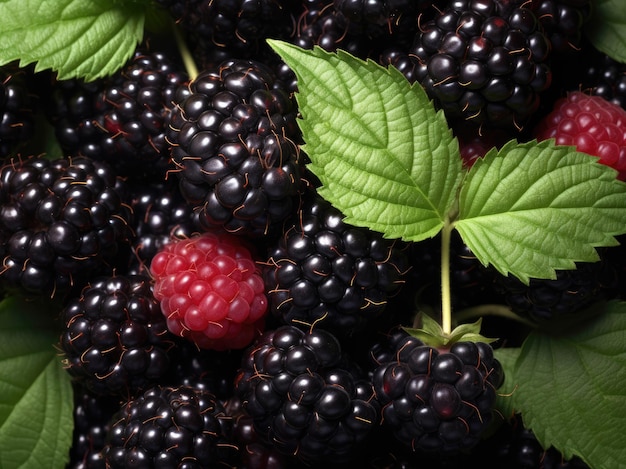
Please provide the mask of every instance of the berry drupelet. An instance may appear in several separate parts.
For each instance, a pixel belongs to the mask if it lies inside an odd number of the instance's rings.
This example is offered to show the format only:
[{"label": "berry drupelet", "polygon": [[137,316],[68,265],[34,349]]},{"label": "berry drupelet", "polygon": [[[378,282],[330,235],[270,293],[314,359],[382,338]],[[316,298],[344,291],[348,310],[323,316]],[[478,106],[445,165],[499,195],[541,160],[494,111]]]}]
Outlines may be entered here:
[{"label": "berry drupelet", "polygon": [[175,345],[167,329],[166,322],[152,293],[151,278],[140,275],[115,276],[93,279],[79,296],[69,299],[61,314],[64,330],[60,338],[60,346],[68,373],[92,392],[102,395],[131,395],[161,379],[168,372],[170,361],[168,352]]},{"label": "berry drupelet", "polygon": [[0,280],[7,288],[37,295],[63,296],[73,288],[80,289],[93,274],[110,272],[115,266],[110,264],[121,248],[129,245],[134,235],[131,230],[132,212],[127,202],[128,186],[107,164],[84,157],[51,159],[41,156],[35,156],[25,159],[8,161],[0,169],[0,253],[3,263]]},{"label": "berry drupelet", "polygon": [[249,60],[229,60],[216,67],[205,70],[187,87],[181,90],[181,98],[171,116],[167,137],[172,146],[171,152],[174,174],[178,177],[182,194],[199,214],[199,220],[205,230],[218,227],[230,232],[251,237],[270,236],[276,232],[284,220],[296,211],[302,183],[301,178],[305,157],[300,152],[301,135],[296,121],[298,110],[294,95],[276,76],[272,69],[260,62]]}]

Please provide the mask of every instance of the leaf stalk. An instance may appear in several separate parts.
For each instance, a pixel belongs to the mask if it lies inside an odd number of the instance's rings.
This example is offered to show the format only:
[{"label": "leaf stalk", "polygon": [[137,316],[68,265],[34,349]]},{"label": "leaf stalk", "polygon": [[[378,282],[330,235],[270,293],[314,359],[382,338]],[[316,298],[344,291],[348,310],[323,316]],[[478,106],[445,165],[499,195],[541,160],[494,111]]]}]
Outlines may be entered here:
[{"label": "leaf stalk", "polygon": [[452,317],[451,294],[450,269],[450,259],[451,233],[455,226],[447,220],[441,232],[441,311],[442,329],[444,334],[450,334],[452,330]]}]

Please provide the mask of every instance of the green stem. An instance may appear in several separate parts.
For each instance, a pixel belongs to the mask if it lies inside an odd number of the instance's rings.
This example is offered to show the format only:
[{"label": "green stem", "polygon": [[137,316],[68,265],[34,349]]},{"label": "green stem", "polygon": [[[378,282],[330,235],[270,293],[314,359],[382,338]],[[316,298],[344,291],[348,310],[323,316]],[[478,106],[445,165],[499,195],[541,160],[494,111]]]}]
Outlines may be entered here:
[{"label": "green stem", "polygon": [[179,52],[181,56],[182,60],[190,80],[192,81],[199,75],[199,71],[191,53],[185,40],[177,24],[174,23],[172,27]]},{"label": "green stem", "polygon": [[441,313],[442,323],[442,329],[444,334],[450,334],[452,330],[452,318],[451,295],[450,272],[450,255],[451,235],[453,227],[452,223],[446,222],[443,228],[441,236],[441,303],[442,309]]},{"label": "green stem", "polygon": [[476,317],[481,317],[489,315],[494,316],[501,317],[519,322],[533,329],[539,327],[535,323],[515,313],[507,306],[500,304],[485,304],[477,306],[464,309],[455,313],[455,317],[460,323]]}]

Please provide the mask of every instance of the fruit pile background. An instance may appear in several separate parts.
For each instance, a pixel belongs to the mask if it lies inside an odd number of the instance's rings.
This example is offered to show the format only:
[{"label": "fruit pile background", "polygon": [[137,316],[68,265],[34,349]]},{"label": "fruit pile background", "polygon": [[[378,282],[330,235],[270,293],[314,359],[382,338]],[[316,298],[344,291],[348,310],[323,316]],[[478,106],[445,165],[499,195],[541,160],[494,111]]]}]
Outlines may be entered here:
[{"label": "fruit pile background", "polygon": [[[14,61],[0,66],[0,231],[2,318],[23,310],[28,330],[50,333],[59,375],[71,385],[70,425],[62,424],[58,450],[67,469],[140,467],[272,469],[354,465],[366,468],[454,468],[475,464],[482,468],[592,469],[580,452],[553,447],[542,428],[540,440],[517,413],[505,416],[497,404],[506,375],[497,351],[521,347],[531,331],[565,331],[564,325],[601,314],[598,304],[626,299],[626,252],[622,245],[601,247],[598,262],[577,262],[575,270],[558,270],[554,279],[531,278],[528,284],[480,262],[457,233],[453,233],[449,256],[452,307],[459,325],[482,316],[480,337],[437,346],[402,329],[429,325],[417,311],[437,316],[441,303],[441,236],[418,242],[393,239],[369,228],[347,224],[341,211],[318,193],[321,181],[311,168],[300,124],[297,76],[265,40],[274,39],[308,50],[343,51],[386,67],[396,67],[409,83],[422,87],[457,139],[464,168],[469,168],[495,146],[551,139],[597,157],[622,181],[626,179],[626,63],[598,49],[586,31],[598,7],[596,0],[227,0],[156,0],[139,5],[160,19],[148,26],[129,59],[113,73],[90,80],[80,77],[60,78],[57,72]],[[9,342],[0,348],[0,370],[11,346]],[[6,330],[25,324],[10,318]],[[10,442],[0,430],[0,446]]]}]

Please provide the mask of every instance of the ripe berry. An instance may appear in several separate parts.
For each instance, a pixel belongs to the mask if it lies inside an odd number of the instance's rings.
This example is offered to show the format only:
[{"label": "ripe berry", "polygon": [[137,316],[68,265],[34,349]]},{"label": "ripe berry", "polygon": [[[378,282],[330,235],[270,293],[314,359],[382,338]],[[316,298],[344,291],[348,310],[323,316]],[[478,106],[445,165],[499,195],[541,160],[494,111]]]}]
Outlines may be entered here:
[{"label": "ripe berry", "polygon": [[378,409],[373,399],[373,390],[371,384],[354,364],[348,355],[344,354],[337,338],[329,332],[322,329],[315,329],[305,332],[293,326],[282,326],[276,329],[266,331],[245,353],[236,381],[235,396],[241,400],[245,411],[251,416],[257,433],[282,453],[293,455],[301,461],[311,463],[348,462],[353,459],[378,424]]},{"label": "ripe berry", "polygon": [[294,26],[289,12],[295,2],[280,2],[276,0],[213,0],[208,2],[201,0],[157,0],[158,4],[165,8],[190,39],[189,41],[204,51],[242,58],[256,58],[268,51],[266,38],[288,38]]},{"label": "ripe berry", "polygon": [[107,435],[110,425],[110,420],[115,412],[119,410],[119,397],[94,394],[76,381],[73,386],[74,396],[73,423],[74,422],[72,445],[70,449],[69,461],[65,469],[105,469],[105,463],[101,451],[105,447]]},{"label": "ripe berry", "polygon": [[373,319],[379,317],[385,310],[389,298],[398,293],[404,282],[403,276],[409,269],[407,246],[398,240],[385,239],[380,233],[345,223],[342,214],[313,190],[304,199],[300,212],[285,225],[284,234],[269,250],[268,260],[263,271],[273,314],[282,323],[306,328],[313,324],[331,331],[342,337],[353,336]]},{"label": "ripe berry", "polygon": [[[527,285],[515,277],[498,275],[493,276],[495,290],[501,294],[504,301],[515,313],[525,317],[538,324],[546,324],[558,319],[571,323],[573,319],[573,313],[580,311],[594,303],[613,298],[619,293],[619,270],[622,266],[612,262],[612,250],[603,250],[599,261],[586,263],[581,262],[576,264],[576,269],[570,270],[556,270],[556,279],[543,279],[531,278]],[[601,312],[602,308],[591,310],[596,314]]]},{"label": "ripe berry", "polygon": [[5,286],[31,294],[57,296],[68,293],[71,288],[81,289],[92,275],[110,273],[115,266],[111,264],[122,247],[128,247],[132,238],[132,213],[127,201],[128,189],[126,182],[115,174],[107,164],[84,157],[50,159],[44,156],[34,156],[26,159],[8,161],[0,169],[0,256],[3,260],[3,268],[0,277]]},{"label": "ripe berry", "polygon": [[158,303],[152,294],[150,278],[145,276],[116,276],[93,279],[78,297],[71,298],[61,312],[64,330],[60,338],[60,347],[63,353],[68,373],[92,392],[104,395],[129,395],[156,382],[166,374],[170,364],[168,352],[174,344],[170,337]]},{"label": "ripe berry", "polygon": [[373,371],[373,383],[377,398],[382,408],[382,425],[392,431],[399,440],[415,451],[451,453],[470,449],[478,443],[492,420],[497,388],[503,383],[503,372],[500,363],[494,358],[491,346],[483,342],[457,342],[448,349],[439,349],[425,345],[417,339],[409,337],[403,339],[396,334],[391,340],[396,344],[395,353],[391,359],[387,351],[388,347],[382,347],[380,359],[375,357],[379,364]]},{"label": "ripe berry", "polygon": [[165,137],[166,119],[172,107],[176,89],[187,81],[187,75],[179,65],[166,54],[161,52],[149,52],[142,47],[137,50],[129,61],[116,73],[104,79],[84,84],[81,80],[55,81],[49,107],[49,114],[61,146],[67,154],[87,156],[96,160],[105,161],[117,171],[119,175],[138,181],[162,180],[168,168],[169,160],[169,149]]},{"label": "ripe berry", "polygon": [[166,317],[169,330],[176,335],[187,338],[202,348],[220,350],[245,348],[264,329],[265,315],[268,306],[263,281],[250,250],[240,238],[224,232],[206,232],[187,239],[175,240],[165,245],[153,259],[150,268],[155,280],[154,293],[160,303],[162,313]]},{"label": "ripe berry", "polygon": [[140,395],[126,402],[112,418],[106,446],[103,451],[107,469],[124,469],[132,467],[153,468],[209,468],[230,467],[236,449],[225,437],[229,420],[225,413],[223,405],[209,392],[185,386],[177,387],[153,386]]},{"label": "ripe berry", "polygon": [[28,72],[20,67],[14,62],[0,67],[0,158],[5,158],[25,144],[34,132],[34,111],[36,107],[36,99],[29,90],[27,79]]},{"label": "ripe berry", "polygon": [[521,130],[539,107],[541,93],[550,86],[552,74],[550,66],[550,44],[533,12],[523,0],[457,0],[448,3],[435,18],[420,25],[420,30],[407,54],[414,67],[407,67],[407,57],[400,55],[393,60],[403,61],[403,71],[409,80],[418,81],[450,121],[464,122],[477,126],[485,125],[516,131]]},{"label": "ripe berry", "polygon": [[301,135],[296,121],[297,109],[294,94],[277,77],[272,69],[260,62],[249,60],[229,60],[203,71],[189,86],[182,89],[178,105],[172,113],[167,138],[171,145],[173,172],[178,178],[183,196],[199,212],[199,221],[206,230],[220,228],[237,234],[258,237],[275,234],[282,222],[296,210],[299,197],[304,159],[299,150]]}]

